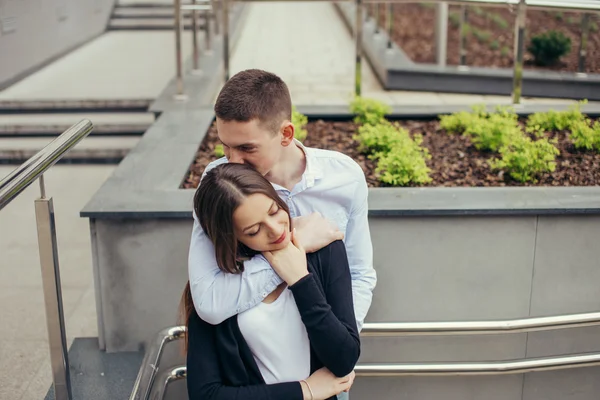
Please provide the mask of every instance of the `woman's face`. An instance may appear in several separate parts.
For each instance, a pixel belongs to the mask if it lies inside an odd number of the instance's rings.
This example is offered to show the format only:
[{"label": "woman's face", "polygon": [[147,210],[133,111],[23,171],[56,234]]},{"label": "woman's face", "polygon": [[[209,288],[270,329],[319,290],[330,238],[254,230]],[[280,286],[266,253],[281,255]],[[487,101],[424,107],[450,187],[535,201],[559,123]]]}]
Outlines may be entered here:
[{"label": "woman's face", "polygon": [[240,205],[233,214],[234,228],[238,240],[249,248],[259,252],[279,250],[287,246],[290,240],[290,234],[289,217],[285,210],[281,209],[275,201],[269,197],[263,194],[252,194],[244,199]]}]

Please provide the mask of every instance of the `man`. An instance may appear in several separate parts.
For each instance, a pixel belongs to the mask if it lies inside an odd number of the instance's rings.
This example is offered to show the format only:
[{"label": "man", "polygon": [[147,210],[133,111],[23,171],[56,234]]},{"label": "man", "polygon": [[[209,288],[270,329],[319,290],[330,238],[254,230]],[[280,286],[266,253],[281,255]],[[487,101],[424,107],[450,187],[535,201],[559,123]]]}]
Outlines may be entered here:
[{"label": "man", "polygon": [[[237,73],[222,88],[215,105],[216,122],[219,138],[223,145],[226,157],[215,161],[207,166],[206,171],[224,162],[244,163],[254,167],[269,180],[290,209],[291,217],[298,217],[293,222],[303,247],[310,253],[335,240],[344,238],[351,272],[355,313],[358,329],[361,329],[372,300],[372,292],[376,284],[376,273],[373,267],[372,247],[368,223],[367,186],[363,171],[355,161],[341,153],[318,149],[306,148],[293,137],[295,128],[291,121],[291,98],[286,84],[274,74],[253,69]],[[208,323],[217,324],[258,304],[282,282],[263,256],[257,256],[244,263],[244,274],[238,275],[220,272],[215,259],[213,246],[200,227],[195,214],[189,254],[189,277],[193,301],[199,316]],[[315,212],[334,222],[342,235],[329,234]]]}]

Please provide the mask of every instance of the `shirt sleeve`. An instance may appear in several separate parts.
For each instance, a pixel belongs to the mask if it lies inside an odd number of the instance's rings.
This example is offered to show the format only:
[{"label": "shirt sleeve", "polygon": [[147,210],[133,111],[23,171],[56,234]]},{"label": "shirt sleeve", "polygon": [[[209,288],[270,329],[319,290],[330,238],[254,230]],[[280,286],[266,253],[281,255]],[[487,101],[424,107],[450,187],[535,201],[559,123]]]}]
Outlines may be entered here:
[{"label": "shirt sleeve", "polygon": [[320,268],[327,269],[328,279],[322,284],[326,287],[322,290],[313,273],[307,275],[290,287],[294,295],[302,320],[306,327],[311,346],[319,359],[335,376],[342,377],[348,374],[354,369],[360,354],[360,340],[355,317],[352,296],[351,280],[345,247],[342,241],[336,241],[319,252]]},{"label": "shirt sleeve", "polygon": [[352,287],[357,327],[360,333],[367,314],[372,302],[373,291],[377,282],[377,277],[376,272],[373,266],[373,251],[368,219],[368,188],[364,174],[360,166],[356,165],[357,171],[356,175],[358,181],[353,200],[353,206],[350,211],[344,242],[345,241],[352,282]]},{"label": "shirt sleeve", "polygon": [[[194,211],[193,213],[193,224],[188,257],[188,272],[192,297],[195,308],[199,316],[205,321],[215,325],[220,323],[232,316],[247,310],[258,304],[283,281],[275,272],[265,258],[261,254],[244,263],[244,272],[240,274],[232,274],[221,271],[217,265],[214,246],[203,230]],[[208,165],[205,172],[224,162],[223,160],[218,160]]]},{"label": "shirt sleeve", "polygon": [[215,333],[216,329],[196,316],[191,316],[187,333],[188,337],[187,364],[187,380],[188,396],[190,400],[279,400],[283,399],[296,400],[303,400],[302,388],[299,381],[274,384],[259,384],[236,387],[224,385],[221,375],[221,368],[216,347]]}]

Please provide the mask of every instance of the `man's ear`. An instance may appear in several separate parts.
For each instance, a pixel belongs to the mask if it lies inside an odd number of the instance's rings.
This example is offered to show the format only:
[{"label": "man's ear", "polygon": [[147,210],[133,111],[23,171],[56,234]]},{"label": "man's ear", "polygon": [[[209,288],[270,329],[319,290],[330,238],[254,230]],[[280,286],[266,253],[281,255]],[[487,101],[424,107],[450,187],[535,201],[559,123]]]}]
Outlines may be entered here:
[{"label": "man's ear", "polygon": [[282,135],[281,144],[285,147],[292,143],[293,143],[294,138],[295,130],[294,124],[287,120],[285,121],[284,121],[281,127],[281,131]]}]

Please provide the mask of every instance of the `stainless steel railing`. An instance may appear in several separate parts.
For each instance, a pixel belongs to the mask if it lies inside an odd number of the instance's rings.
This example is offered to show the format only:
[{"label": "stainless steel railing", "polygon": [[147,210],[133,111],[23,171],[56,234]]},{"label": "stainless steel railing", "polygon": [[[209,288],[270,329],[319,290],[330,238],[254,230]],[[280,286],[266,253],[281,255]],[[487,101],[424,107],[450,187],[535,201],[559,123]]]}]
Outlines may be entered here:
[{"label": "stainless steel railing", "polygon": [[41,269],[50,353],[55,399],[60,400],[68,400],[72,399],[63,307],[53,204],[53,199],[46,196],[43,174],[79,142],[91,133],[93,126],[89,120],[83,120],[67,130],[28,160],[0,181],[0,211],[5,207],[23,191],[39,178],[41,195],[39,199],[35,200],[35,208]]},{"label": "stainless steel railing", "polygon": [[200,56],[198,40],[198,12],[203,11],[204,20],[205,42],[205,54],[209,54],[211,50],[211,26],[210,22],[213,9],[213,5],[217,0],[193,0],[189,3],[183,4],[181,0],[174,0],[175,41],[176,59],[176,84],[177,88],[174,97],[176,101],[185,101],[189,98],[184,89],[183,71],[182,36],[183,29],[182,14],[185,12],[191,12],[192,24],[192,74],[200,74],[199,61]]},{"label": "stainless steel railing", "polygon": [[[600,312],[505,320],[483,321],[419,322],[385,323],[365,323],[361,332],[361,337],[384,336],[467,335],[528,333],[538,331],[600,326]],[[443,375],[447,376],[464,375],[479,375],[512,374],[560,369],[596,366],[600,364],[600,353],[590,353],[564,356],[506,361],[445,363],[401,363],[379,364],[360,364],[355,367],[355,371],[358,376],[406,376]],[[185,366],[180,366],[160,372],[163,379],[158,379],[162,384],[158,388],[154,384],[159,370],[159,366],[166,344],[185,338],[185,326],[177,326],[161,331],[147,350],[130,399],[135,400],[162,399],[168,384],[173,381],[186,378]]]},{"label": "stainless steel railing", "polygon": [[[388,34],[388,48],[392,47],[391,39],[392,21],[390,17],[393,4],[402,3],[436,3],[437,10],[436,25],[436,58],[438,65],[446,65],[447,41],[448,5],[453,4],[467,6],[485,6],[496,7],[501,6],[516,7],[514,54],[512,99],[514,104],[519,104],[521,100],[526,13],[527,9],[575,11],[581,11],[585,13],[600,13],[600,1],[592,0],[448,0],[332,0],[341,2],[350,1],[354,2],[356,14],[354,36],[356,42],[355,49],[355,66],[354,91],[355,95],[360,95],[362,86],[362,69],[363,49],[362,42],[365,5],[387,3],[387,15],[386,26]],[[224,71],[226,81],[230,75],[229,65],[228,14],[228,4],[230,0],[223,0],[222,18],[224,39],[223,43]],[[582,22],[582,36],[580,48],[580,73],[585,63],[587,37],[589,30],[589,20],[584,18]],[[297,0],[235,0],[242,2],[269,1],[299,1]],[[331,0],[308,0],[312,1],[333,1]]]}]

